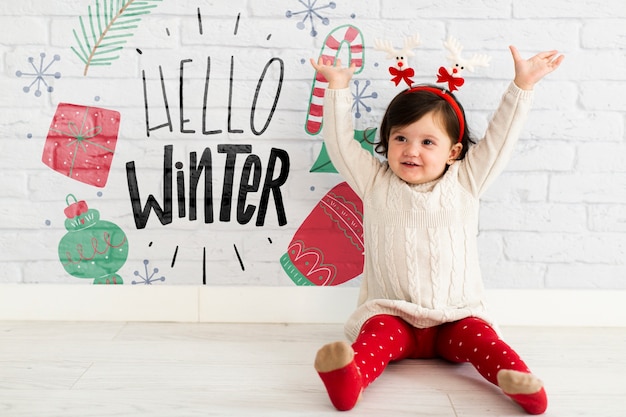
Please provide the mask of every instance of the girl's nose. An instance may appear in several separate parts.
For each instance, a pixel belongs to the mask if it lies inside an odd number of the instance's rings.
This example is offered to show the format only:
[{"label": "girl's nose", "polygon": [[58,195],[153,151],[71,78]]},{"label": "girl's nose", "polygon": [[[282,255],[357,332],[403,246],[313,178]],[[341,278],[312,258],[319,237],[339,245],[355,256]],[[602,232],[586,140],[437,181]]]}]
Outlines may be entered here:
[{"label": "girl's nose", "polygon": [[406,143],[408,144],[404,147],[403,154],[406,156],[419,156],[419,146],[415,145],[416,144]]}]

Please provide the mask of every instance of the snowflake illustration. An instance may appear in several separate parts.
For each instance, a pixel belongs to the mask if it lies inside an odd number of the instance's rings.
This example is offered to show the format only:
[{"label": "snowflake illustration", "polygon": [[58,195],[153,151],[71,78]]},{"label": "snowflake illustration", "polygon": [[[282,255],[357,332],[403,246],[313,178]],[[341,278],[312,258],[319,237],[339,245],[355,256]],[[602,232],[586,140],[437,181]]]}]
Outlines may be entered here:
[{"label": "snowflake illustration", "polygon": [[289,18],[299,15],[304,14],[304,18],[299,22],[297,23],[296,27],[301,30],[305,29],[307,20],[310,22],[311,28],[310,36],[315,37],[318,33],[315,27],[316,17],[320,20],[322,24],[327,25],[330,23],[330,19],[321,15],[318,11],[327,8],[333,9],[337,6],[335,2],[329,2],[328,4],[316,7],[317,0],[306,0],[306,2],[302,0],[298,0],[305,9],[300,11],[294,12],[289,9],[286,13],[286,17]]},{"label": "snowflake illustration", "polygon": [[165,279],[164,275],[158,278],[152,278],[159,272],[158,268],[153,269],[152,273],[148,272],[148,267],[149,261],[144,259],[143,264],[144,264],[145,276],[141,275],[140,271],[134,271],[134,275],[139,277],[142,281],[137,281],[133,280],[132,283],[134,285],[139,284],[152,285],[156,281],[160,281],[164,283]]},{"label": "snowflake illustration", "polygon": [[28,73],[20,71],[16,71],[16,77],[32,77],[34,81],[29,85],[22,88],[25,93],[29,93],[32,87],[36,84],[36,89],[34,93],[35,97],[40,97],[42,93],[41,90],[42,84],[45,88],[47,92],[53,92],[53,87],[48,84],[45,77],[53,77],[57,79],[61,77],[61,72],[47,73],[48,69],[57,61],[60,61],[60,56],[55,54],[51,60],[44,69],[46,53],[40,53],[40,58],[38,67],[36,66],[34,57],[29,57],[28,60],[34,71],[33,73]]},{"label": "snowflake illustration", "polygon": [[359,80],[354,80],[355,89],[355,93],[352,94],[354,99],[353,105],[353,109],[356,108],[355,117],[359,119],[362,115],[361,110],[361,105],[366,112],[371,112],[372,108],[366,104],[366,99],[375,99],[379,96],[375,91],[368,95],[365,95],[366,91],[371,83],[369,80],[366,80],[365,85],[361,90],[359,87]]}]

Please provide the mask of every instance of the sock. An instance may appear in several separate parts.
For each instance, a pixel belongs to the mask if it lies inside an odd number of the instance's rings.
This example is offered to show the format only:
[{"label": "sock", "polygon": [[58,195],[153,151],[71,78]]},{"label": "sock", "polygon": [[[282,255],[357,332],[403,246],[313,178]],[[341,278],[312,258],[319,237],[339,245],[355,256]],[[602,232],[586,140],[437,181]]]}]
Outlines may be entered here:
[{"label": "sock", "polygon": [[508,396],[521,406],[528,414],[536,415],[545,413],[547,406],[547,396],[545,390],[541,381],[532,374],[509,370],[502,370],[497,374],[498,385],[503,391]]},{"label": "sock", "polygon": [[525,410],[529,414],[534,415],[538,415],[542,414],[546,411],[547,407],[547,396],[543,387],[539,392],[532,394],[505,394],[508,396]]},{"label": "sock", "polygon": [[540,380],[530,373],[529,369],[516,352],[498,336],[496,332],[485,322],[477,318],[468,318],[459,321],[442,325],[437,338],[437,353],[445,359],[454,362],[470,362],[485,379],[501,388],[503,392],[517,403],[529,414],[541,414],[547,409],[547,397]]},{"label": "sock", "polygon": [[323,382],[333,405],[340,411],[350,410],[356,405],[364,389],[380,375],[390,361],[397,360],[407,357],[413,347],[413,341],[411,327],[401,319],[393,316],[379,315],[371,318],[364,324],[358,337],[351,346],[345,342],[336,342],[325,345],[318,351],[315,362],[315,368]]},{"label": "sock", "polygon": [[346,411],[352,409],[356,404],[364,387],[361,375],[354,359],[354,352],[351,346],[345,342],[335,342],[323,346],[318,352],[315,361],[315,367],[325,386],[330,399],[335,408],[341,411]]}]

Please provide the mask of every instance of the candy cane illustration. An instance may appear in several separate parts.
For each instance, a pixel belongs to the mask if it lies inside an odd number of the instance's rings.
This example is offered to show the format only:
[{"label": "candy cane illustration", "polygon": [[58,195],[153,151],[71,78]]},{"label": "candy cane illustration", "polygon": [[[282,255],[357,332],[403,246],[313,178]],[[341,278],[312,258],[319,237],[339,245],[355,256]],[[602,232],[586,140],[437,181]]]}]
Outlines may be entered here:
[{"label": "candy cane illustration", "polygon": [[[331,61],[333,64],[339,56],[343,46],[348,44],[349,50],[349,62],[345,65],[355,64],[356,68],[355,74],[362,72],[364,58],[363,35],[357,27],[350,25],[344,25],[336,28],[326,37],[324,44],[320,52],[320,56],[326,61]],[[313,136],[321,132],[323,113],[322,109],[324,96],[329,82],[320,74],[316,72],[313,82],[305,126],[305,131]]]}]

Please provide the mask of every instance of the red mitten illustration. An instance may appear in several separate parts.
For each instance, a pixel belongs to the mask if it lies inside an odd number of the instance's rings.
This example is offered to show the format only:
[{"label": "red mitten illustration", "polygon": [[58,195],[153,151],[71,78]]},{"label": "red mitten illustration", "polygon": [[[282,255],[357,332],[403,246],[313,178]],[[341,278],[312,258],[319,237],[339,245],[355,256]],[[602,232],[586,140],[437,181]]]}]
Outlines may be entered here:
[{"label": "red mitten illustration", "polygon": [[298,229],[293,238],[286,252],[281,258],[281,263],[285,272],[297,285],[335,286],[349,281],[362,273],[364,260],[363,228],[362,217],[363,208],[361,200],[347,184],[343,182],[333,188],[324,196]]}]

